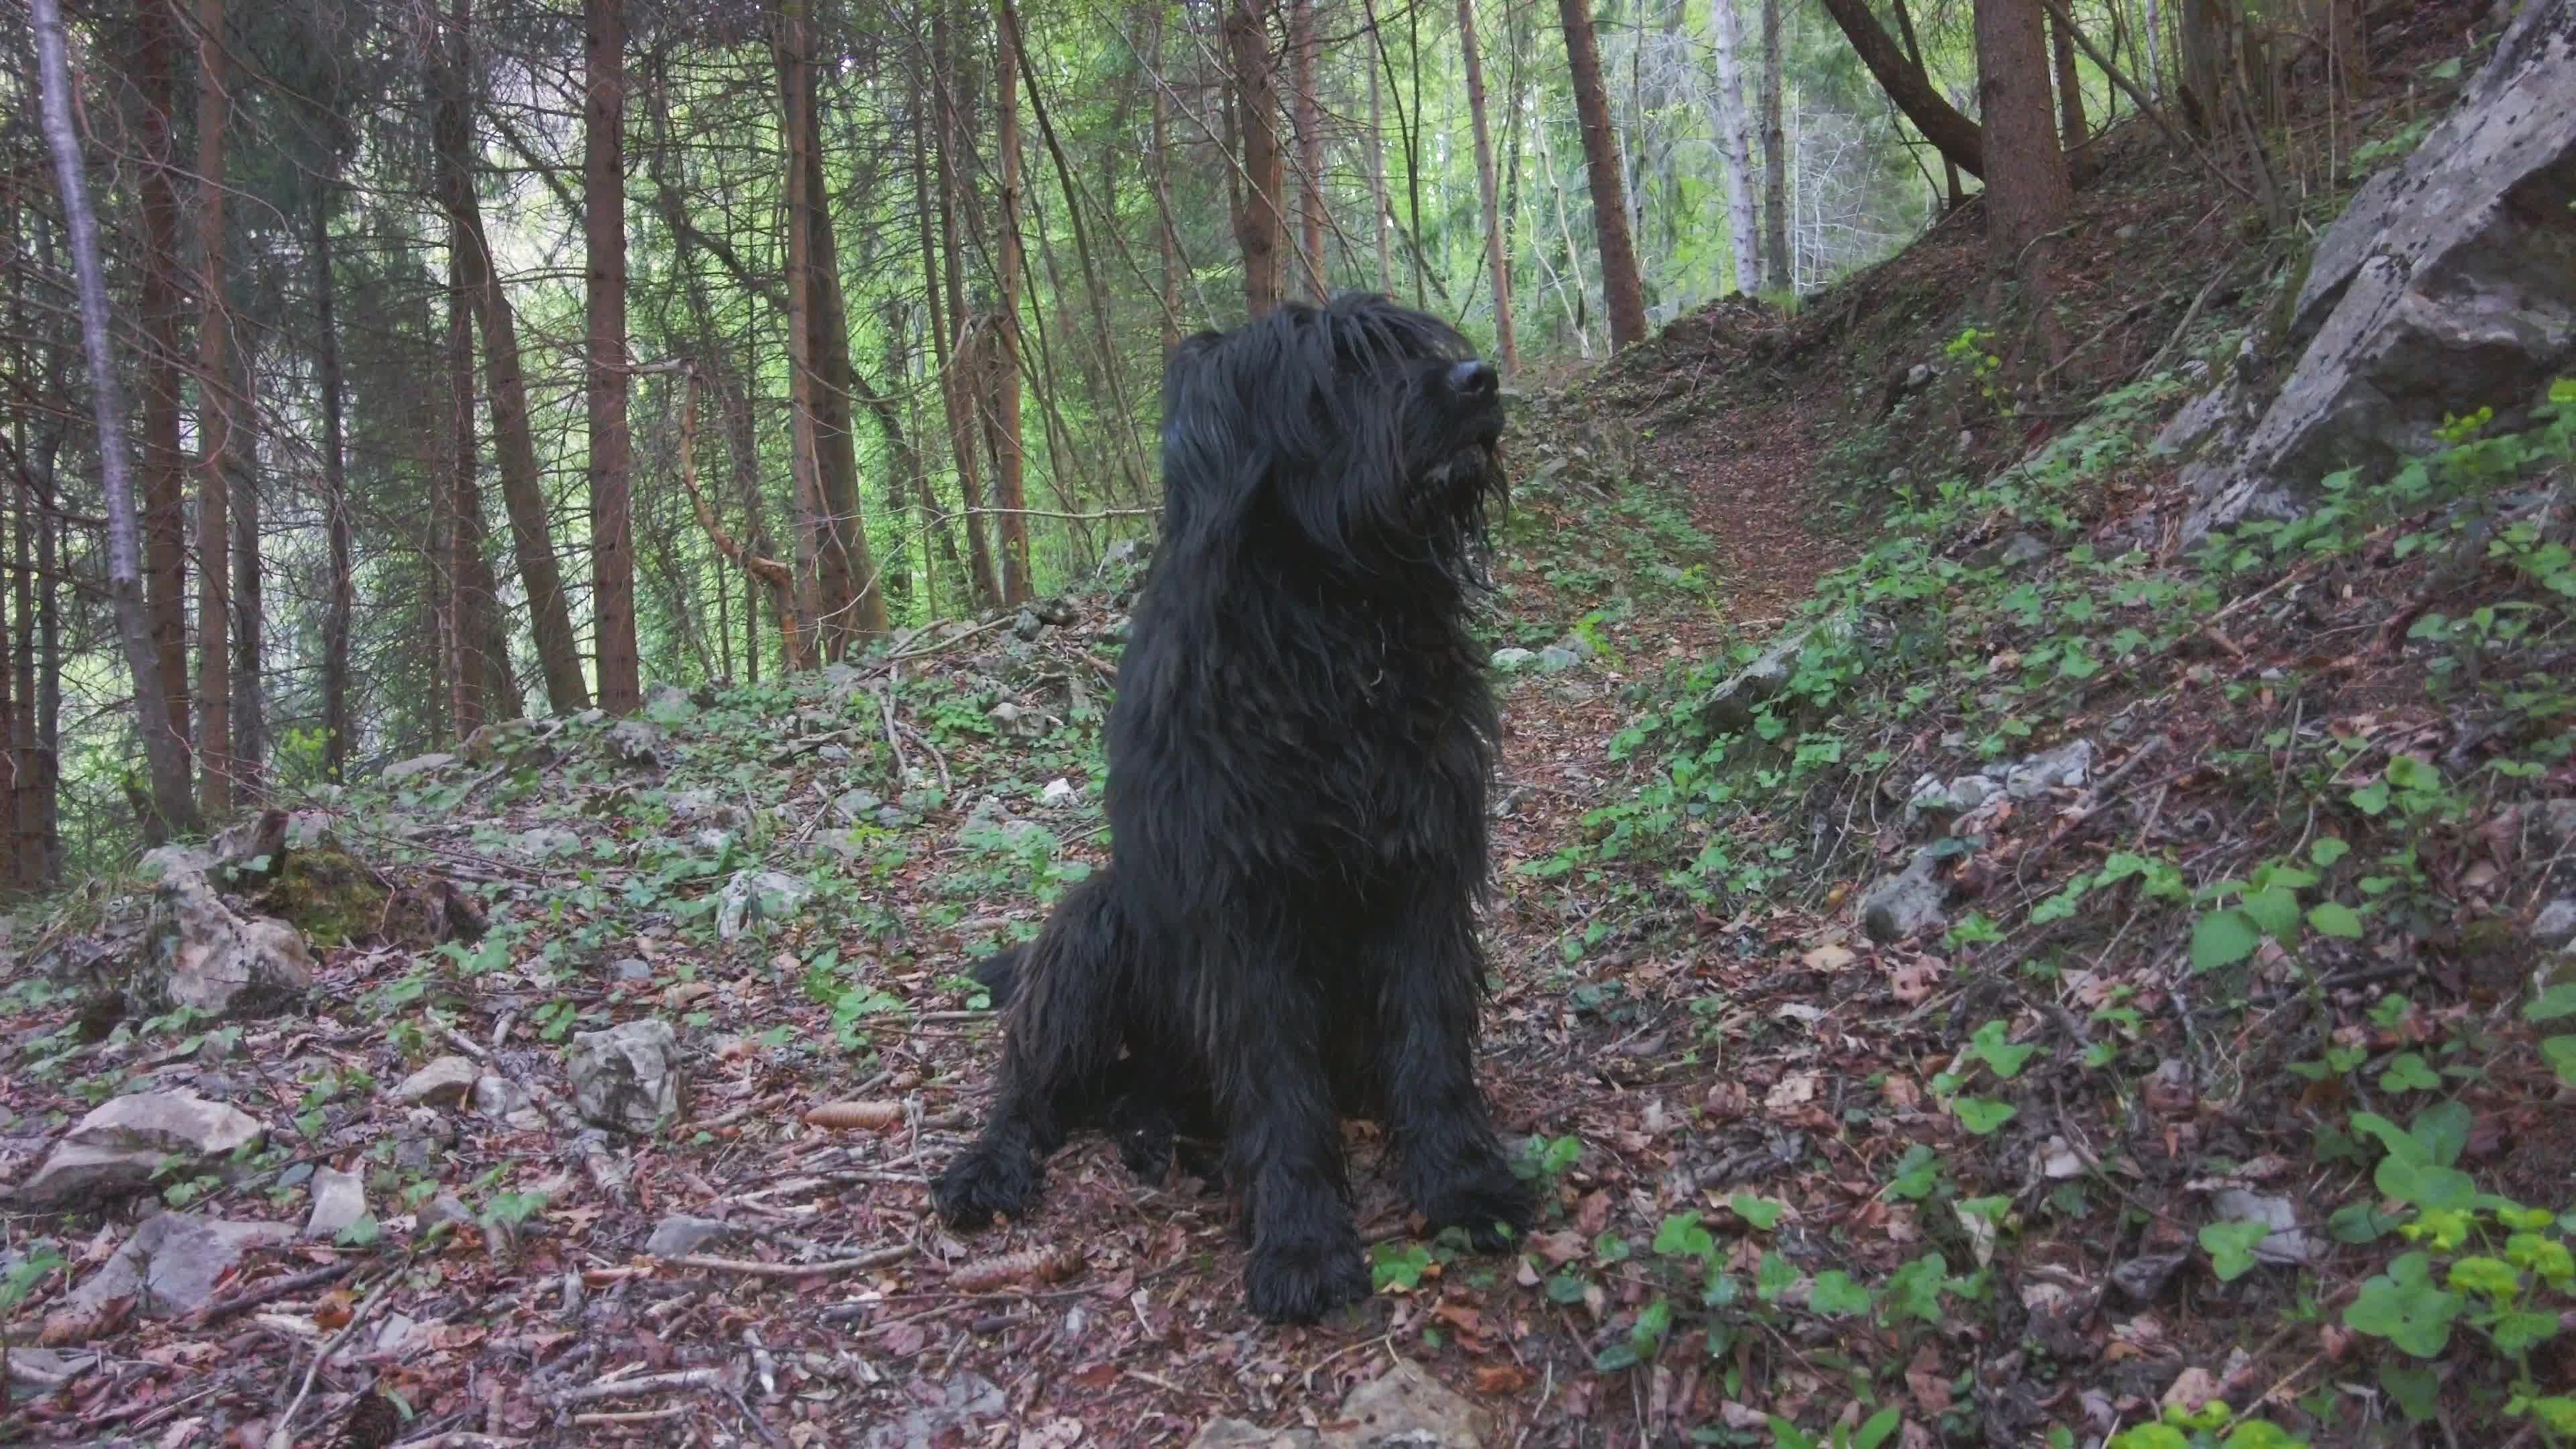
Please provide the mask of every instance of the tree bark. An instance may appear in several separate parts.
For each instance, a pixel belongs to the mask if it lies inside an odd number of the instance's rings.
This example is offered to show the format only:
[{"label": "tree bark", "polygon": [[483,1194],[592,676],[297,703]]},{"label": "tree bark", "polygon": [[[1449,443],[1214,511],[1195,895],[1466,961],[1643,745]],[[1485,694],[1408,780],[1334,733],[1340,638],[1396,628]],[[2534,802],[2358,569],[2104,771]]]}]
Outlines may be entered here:
[{"label": "tree bark", "polygon": [[460,743],[491,719],[486,686],[491,673],[482,657],[482,645],[492,632],[484,616],[498,607],[482,563],[472,337],[473,290],[465,257],[470,245],[451,223],[449,279],[451,290],[447,346],[450,413],[446,479],[436,532],[446,580],[445,663],[448,682],[449,724]]},{"label": "tree bark", "polygon": [[2061,131],[2061,145],[2068,154],[2084,144],[2089,134],[2074,41],[2066,24],[2051,16],[2048,22]]},{"label": "tree bark", "polygon": [[[1318,0],[1291,0],[1290,30],[1296,137],[1299,155],[1299,205],[1301,282],[1310,299],[1321,304],[1329,295],[1325,251],[1328,212],[1324,186],[1322,111],[1317,90],[1316,66],[1318,42],[1316,32]],[[1471,86],[1475,83],[1472,43],[1469,48]]]},{"label": "tree bark", "polygon": [[59,0],[31,0],[40,71],[43,123],[67,222],[87,360],[92,374],[92,401],[106,515],[108,591],[132,682],[152,786],[144,834],[154,842],[201,830],[182,736],[168,728],[166,688],[145,597],[136,503],[124,445],[124,410],[112,342],[112,321],[100,251],[97,221],[88,196],[72,109],[71,86]]},{"label": "tree bark", "polygon": [[1169,143],[1169,91],[1162,68],[1162,45],[1166,21],[1163,9],[1157,6],[1148,80],[1151,97],[1151,141],[1154,166],[1149,180],[1156,202],[1156,233],[1160,267],[1157,282],[1160,306],[1160,338],[1162,353],[1167,359],[1179,343],[1179,288],[1180,264],[1172,214]]},{"label": "tree bark", "polygon": [[[1904,57],[1914,74],[1921,76],[1924,72],[1921,47],[1905,0],[1892,0],[1892,8],[1904,46]],[[1947,207],[1954,209],[1964,203],[1964,193],[1960,178],[1960,166],[1948,154],[1942,153],[1944,196]]]},{"label": "tree bark", "polygon": [[1487,247],[1487,261],[1495,296],[1497,352],[1503,375],[1517,375],[1519,364],[1512,307],[1512,283],[1499,195],[1482,65],[1475,24],[1474,0],[1458,0],[1459,23]]},{"label": "tree bark", "polygon": [[1789,164],[1783,114],[1784,83],[1783,0],[1761,0],[1762,62],[1760,101],[1765,173],[1765,197],[1763,209],[1764,271],[1766,289],[1778,296],[1794,290],[1795,270],[1790,248],[1788,174]]},{"label": "tree bark", "polygon": [[1393,294],[1391,210],[1384,155],[1382,83],[1377,59],[1380,49],[1374,17],[1370,20],[1369,58],[1364,64],[1368,75],[1369,119],[1365,163],[1368,169],[1372,200],[1371,230],[1375,246],[1377,290],[1382,294]]},{"label": "tree bark", "polygon": [[787,237],[787,328],[790,356],[791,466],[802,555],[797,573],[798,612],[815,622],[822,659],[833,657],[831,641],[839,632],[835,625],[851,597],[848,563],[832,525],[820,478],[820,441],[814,348],[816,287],[811,228],[806,222],[812,173],[803,152],[811,137],[802,114],[810,94],[802,79],[807,66],[804,0],[789,0],[782,13],[778,52],[783,107],[782,128],[785,150]]},{"label": "tree bark", "polygon": [[1586,158],[1606,307],[1614,352],[1643,339],[1647,331],[1642,285],[1627,222],[1618,140],[1611,124],[1588,0],[1558,0]]},{"label": "tree bark", "polygon": [[1712,44],[1716,82],[1713,123],[1726,159],[1730,243],[1734,258],[1738,292],[1749,295],[1761,290],[1761,244],[1757,230],[1750,116],[1743,81],[1743,28],[1733,0],[1712,0]]},{"label": "tree bark", "polygon": [[996,63],[997,129],[996,145],[1000,185],[997,211],[999,300],[995,321],[992,387],[994,414],[991,421],[1004,605],[1015,605],[1030,599],[1032,586],[1023,451],[1020,310],[1024,264],[1020,219],[1022,172],[1018,99],[1021,38],[1012,0],[993,0],[999,55]]},{"label": "tree bark", "polygon": [[600,706],[612,715],[632,714],[640,708],[640,663],[636,636],[626,324],[627,263],[625,242],[622,126],[625,112],[624,19],[621,0],[585,0],[584,153],[583,211],[586,247],[588,470],[596,675]]},{"label": "tree bark", "polygon": [[1819,0],[1854,47],[1855,52],[1903,114],[1942,155],[1971,176],[1985,177],[1984,136],[1980,124],[1961,114],[1942,97],[1921,67],[1909,60],[1871,14],[1866,0]]},{"label": "tree bark", "polygon": [[268,751],[264,694],[264,568],[260,550],[260,502],[256,431],[247,423],[258,416],[255,388],[258,371],[249,338],[237,336],[232,374],[236,380],[234,416],[245,421],[229,457],[233,578],[231,592],[231,760],[236,802],[261,800],[267,792],[266,762]]},{"label": "tree bark", "polygon": [[818,475],[834,546],[848,574],[848,606],[836,609],[826,626],[830,657],[840,657],[852,641],[880,638],[888,631],[886,608],[866,529],[856,450],[856,414],[861,388],[850,345],[847,308],[838,266],[837,236],[824,162],[818,67],[812,63],[810,19],[802,30],[805,40],[801,113],[807,134],[804,148],[806,215],[814,293],[809,321],[817,409]]},{"label": "tree bark", "polygon": [[2037,0],[1975,0],[1974,23],[1980,74],[1980,107],[1994,166],[1987,180],[1990,238],[1997,270],[2019,273],[2029,301],[2044,317],[2052,291],[2054,247],[2049,238],[2072,208],[2072,192],[2050,102],[2050,64],[2043,11]]},{"label": "tree bark", "polygon": [[946,321],[935,337],[953,458],[958,472],[962,518],[977,609],[994,607],[1001,599],[1001,590],[991,551],[978,458],[968,339],[971,335],[963,290],[964,255],[960,243],[957,214],[962,202],[958,157],[969,153],[956,44],[949,32],[945,0],[940,0],[933,16],[933,47],[938,57],[939,143],[936,148],[940,214],[939,281],[946,300]]},{"label": "tree bark", "polygon": [[590,704],[551,528],[534,441],[513,311],[493,264],[476,197],[472,153],[469,37],[471,21],[470,0],[454,0],[445,64],[432,69],[434,144],[440,158],[441,203],[462,238],[463,279],[477,314],[499,471],[516,560],[529,604],[531,627],[552,713],[569,716]]},{"label": "tree bark", "polygon": [[355,732],[350,702],[350,650],[355,596],[353,550],[344,430],[344,388],[335,319],[336,287],[332,254],[331,217],[335,187],[325,186],[315,192],[311,259],[314,271],[317,365],[323,428],[323,500],[328,536],[330,594],[326,608],[323,649],[323,697],[325,769],[331,782],[344,782]]},{"label": "tree bark", "polygon": [[176,160],[176,74],[181,29],[176,0],[137,0],[131,72],[141,107],[137,119],[142,250],[138,313],[144,341],[140,368],[142,548],[147,607],[168,729],[186,754],[194,737],[186,649],[185,460],[181,448],[182,366],[178,170]]},{"label": "tree bark", "polygon": [[197,540],[199,569],[198,760],[201,808],[209,821],[221,821],[230,813],[232,782],[229,625],[229,451],[236,443],[225,271],[225,127],[227,112],[223,0],[198,0],[199,66],[198,108],[199,356],[200,383]]},{"label": "tree bark", "polygon": [[1232,68],[1240,134],[1243,195],[1235,217],[1235,230],[1243,259],[1248,316],[1258,319],[1273,311],[1281,298],[1280,267],[1282,166],[1279,137],[1279,109],[1268,43],[1267,19],[1273,0],[1228,0],[1223,26]]}]

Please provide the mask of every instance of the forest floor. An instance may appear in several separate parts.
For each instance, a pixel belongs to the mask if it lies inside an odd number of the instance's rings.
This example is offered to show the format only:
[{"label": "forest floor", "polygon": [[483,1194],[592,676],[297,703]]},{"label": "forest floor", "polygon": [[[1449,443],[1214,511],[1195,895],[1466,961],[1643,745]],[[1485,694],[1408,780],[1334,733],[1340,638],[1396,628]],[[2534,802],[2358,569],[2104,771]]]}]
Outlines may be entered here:
[{"label": "forest floor", "polygon": [[[920,635],[901,657],[780,683],[657,693],[643,741],[596,720],[513,732],[471,759],[300,801],[298,823],[333,836],[277,866],[357,929],[325,951],[304,1012],[234,1027],[97,1013],[59,966],[138,945],[139,909],[111,882],[16,922],[0,1008],[0,1180],[14,1180],[110,1093],[185,1088],[260,1116],[268,1142],[166,1188],[172,1209],[301,1226],[316,1165],[358,1172],[371,1212],[357,1229],[249,1253],[191,1318],[68,1306],[133,1228],[133,1206],[5,1218],[7,1341],[48,1343],[0,1426],[28,1442],[257,1445],[294,1404],[293,1443],[331,1444],[371,1390],[398,1404],[401,1442],[1017,1446],[1313,1443],[1654,1444],[2092,1444],[2166,1414],[2279,1425],[2317,1445],[2401,1444],[2539,1429],[2511,1406],[2572,1377],[2547,1251],[2569,1228],[2572,1042],[2531,1028],[2575,1003],[2564,986],[2524,1003],[2576,842],[2563,652],[2576,576],[2562,545],[2576,422],[2461,444],[2407,479],[2364,482],[2332,526],[2176,551],[2174,469],[2143,442],[2263,313],[2285,261],[2199,173],[2136,138],[2081,204],[2066,360],[2018,396],[1994,381],[2041,371],[1993,314],[1973,211],[1788,316],[1733,300],[1696,311],[1618,363],[1522,403],[1488,642],[1540,652],[1498,674],[1504,716],[1484,1080],[1545,1206],[1521,1253],[1483,1258],[1414,1235],[1365,1123],[1351,1127],[1354,1189],[1380,1292],[1321,1326],[1273,1329],[1245,1314],[1228,1204],[1185,1177],[1143,1186],[1095,1136],[1060,1153],[1029,1219],[961,1238],[926,1212],[926,1183],[974,1127],[994,1062],[991,1016],[963,971],[1104,854],[1094,778],[1131,571],[1111,566],[1039,620]],[[589,1155],[541,1115],[399,1100],[398,1084],[435,1060],[561,1093],[572,1035],[651,1015],[680,1029],[681,1123]],[[2518,1242],[2519,1287],[2466,1307],[2404,1262],[2395,1223],[2419,1211]],[[1767,702],[1721,720],[1707,696],[1793,621],[1823,622]],[[382,924],[425,881],[464,885],[488,915],[442,945]],[[1936,882],[1937,918],[1873,935],[1860,907],[1909,864]],[[2449,629],[2483,608],[2530,622],[2508,638]],[[722,903],[765,870],[772,897],[738,921]],[[2472,556],[2493,535],[2529,545],[2492,567]],[[2460,508],[2506,498],[2504,535]]]}]

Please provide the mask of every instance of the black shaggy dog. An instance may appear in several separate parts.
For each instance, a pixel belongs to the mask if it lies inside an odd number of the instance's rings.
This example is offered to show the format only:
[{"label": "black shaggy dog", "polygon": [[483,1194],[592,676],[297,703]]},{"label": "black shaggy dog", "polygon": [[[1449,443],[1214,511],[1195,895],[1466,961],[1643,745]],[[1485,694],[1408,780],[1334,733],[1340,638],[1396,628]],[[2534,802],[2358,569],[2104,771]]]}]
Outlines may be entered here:
[{"label": "black shaggy dog", "polygon": [[1473,913],[1489,879],[1485,799],[1498,725],[1481,658],[1464,627],[1489,505],[1500,500],[1498,379],[1450,326],[1376,296],[1345,296],[1322,308],[1292,305],[1227,334],[1199,334],[1174,351],[1164,382],[1163,538],[1138,600],[1106,736],[1113,863],[1068,893],[1026,950],[987,965],[1008,1026],[995,1100],[980,1137],[937,1181],[934,1204],[959,1229],[1025,1210],[1040,1184],[1043,1160],[1082,1126],[1142,1123],[1145,1138],[1203,1121],[1222,1133],[1227,1182],[1243,1194],[1251,1310],[1274,1321],[1309,1321],[1370,1291],[1347,1197],[1339,1118],[1368,1115],[1386,1124],[1409,1201],[1435,1228],[1457,1225],[1489,1252],[1529,1226],[1534,1202],[1502,1151],[1472,1069],[1484,969]]}]

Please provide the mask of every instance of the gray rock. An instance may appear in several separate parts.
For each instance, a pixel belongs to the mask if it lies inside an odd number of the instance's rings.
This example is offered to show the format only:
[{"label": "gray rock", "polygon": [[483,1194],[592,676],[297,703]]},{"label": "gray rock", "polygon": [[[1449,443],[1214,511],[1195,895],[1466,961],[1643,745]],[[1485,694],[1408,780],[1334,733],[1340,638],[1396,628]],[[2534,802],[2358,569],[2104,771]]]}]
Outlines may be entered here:
[{"label": "gray rock", "polygon": [[705,821],[718,826],[728,826],[740,823],[742,810],[713,789],[695,788],[672,793],[666,805],[673,820],[686,822]]},{"label": "gray rock", "polygon": [[2164,457],[2192,457],[2203,453],[2218,454],[2239,447],[2261,417],[2261,400],[2241,378],[2231,373],[2221,384],[2196,395],[2161,428],[2149,446],[2151,454]]},{"label": "gray rock", "polygon": [[1889,944],[1909,939],[1926,930],[1946,926],[1945,906],[1949,889],[1938,875],[1939,859],[1930,850],[1918,851],[1905,870],[1885,878],[1865,895],[1859,908],[1864,931],[1874,942]]},{"label": "gray rock", "polygon": [[1380,1446],[1420,1446],[1424,1449],[1478,1449],[1497,1433],[1494,1415],[1446,1386],[1415,1362],[1399,1357],[1383,1376],[1354,1388],[1344,1400],[1338,1422],[1324,1430],[1321,1441],[1325,1449],[1376,1449]]},{"label": "gray rock", "polygon": [[1043,714],[1005,699],[995,704],[987,713],[987,717],[1005,738],[1032,739],[1043,734],[1046,728],[1046,721]]},{"label": "gray rock", "polygon": [[429,753],[387,765],[380,773],[381,780],[387,784],[397,783],[439,771],[456,762],[456,756],[448,753]]},{"label": "gray rock", "polygon": [[1499,671],[1511,671],[1520,669],[1533,663],[1538,657],[1535,651],[1518,647],[1507,647],[1494,652],[1490,660],[1491,667]]},{"label": "gray rock", "polygon": [[2560,797],[2544,801],[2527,817],[2540,848],[2554,853],[2576,844],[2576,798]]},{"label": "gray rock", "polygon": [[2052,750],[2039,753],[2004,767],[1990,767],[1987,773],[1990,778],[1996,777],[1999,769],[2004,790],[2013,800],[2024,801],[2038,798],[2058,788],[2079,788],[2088,783],[2096,749],[2089,739],[2078,739]]},{"label": "gray rock", "polygon": [[1904,390],[1908,392],[1918,391],[1927,386],[1938,375],[1935,369],[1927,363],[1916,363],[1909,368],[1903,384]]},{"label": "gray rock", "polygon": [[1189,1443],[1189,1449],[1315,1449],[1321,1440],[1315,1430],[1300,1426],[1270,1430],[1240,1419],[1228,1417],[1217,1417],[1207,1422]]},{"label": "gray rock", "polygon": [[531,861],[540,861],[578,851],[582,844],[580,834],[568,828],[559,826],[537,826],[522,832],[512,841],[512,850],[522,858]]},{"label": "gray rock", "polygon": [[1044,829],[1036,823],[1013,818],[998,797],[986,796],[978,800],[958,829],[956,840],[961,847],[983,849],[1014,843],[1025,834]]},{"label": "gray rock", "polygon": [[2541,909],[2529,932],[2535,944],[2550,949],[2566,947],[2576,942],[2576,896],[2556,898]]},{"label": "gray rock", "polygon": [[253,1249],[290,1242],[294,1230],[284,1223],[228,1221],[172,1212],[148,1218],[107,1262],[66,1296],[65,1311],[87,1315],[118,1298],[132,1297],[139,1316],[160,1319],[182,1317],[212,1300],[215,1285]]},{"label": "gray rock", "polygon": [[2000,554],[2000,562],[2006,569],[2019,569],[2045,560],[2051,555],[2048,546],[2033,535],[2019,532],[2006,542]]},{"label": "gray rock", "polygon": [[1973,812],[1991,798],[1997,787],[1992,781],[1980,775],[1964,775],[1944,782],[1936,775],[1926,773],[1916,781],[1907,799],[1905,821],[1911,827],[1926,813],[1964,815]]},{"label": "gray rock", "polygon": [[485,1118],[502,1122],[513,1130],[524,1131],[538,1130],[546,1124],[543,1114],[534,1104],[532,1096],[525,1087],[507,1077],[497,1074],[485,1074],[476,1080],[472,1093],[474,1110]]},{"label": "gray rock", "polygon": [[610,963],[612,979],[619,982],[637,982],[649,980],[652,975],[652,968],[649,962],[638,958],[621,958]]},{"label": "gray rock", "polygon": [[911,822],[911,817],[899,807],[888,805],[877,811],[877,822],[882,828],[893,829],[901,828]]},{"label": "gray rock", "polygon": [[2179,1252],[2142,1256],[2124,1261],[2112,1268],[2111,1279],[2114,1286],[2134,1304],[2145,1305],[2160,1297],[2175,1272],[2188,1261],[2188,1254]]},{"label": "gray rock", "polygon": [[669,745],[668,733],[660,724],[640,719],[621,719],[610,727],[607,737],[610,753],[621,765],[641,769],[656,769],[664,765]]},{"label": "gray rock", "polygon": [[2505,414],[2531,399],[2576,356],[2576,105],[2576,9],[2560,0],[2525,5],[2451,110],[2404,162],[2370,178],[2320,239],[2290,314],[2287,338],[2305,349],[2261,421],[2234,455],[2195,464],[2184,473],[2198,503],[2182,530],[2185,543],[2242,518],[2293,514],[2317,480],[2343,465],[2381,466],[2427,447],[2443,418],[2492,405]]},{"label": "gray rock", "polygon": [[873,1423],[860,1441],[867,1449],[933,1449],[933,1445],[980,1439],[980,1435],[958,1432],[977,1421],[1003,1418],[1009,1411],[1008,1401],[1000,1386],[974,1372],[960,1372],[943,1383],[919,1383],[915,1394],[934,1393],[939,1396],[931,1402],[917,1402],[900,1415]]},{"label": "gray rock", "polygon": [[144,1001],[190,1007],[217,1020],[270,1015],[298,1004],[311,987],[313,967],[305,941],[290,924],[270,917],[238,913],[217,894],[203,874],[183,871],[165,878],[154,890],[146,925],[145,946],[135,984]]},{"label": "gray rock", "polygon": [[603,1031],[575,1033],[565,1060],[578,1114],[594,1126],[648,1136],[675,1120],[681,1107],[676,1034],[668,1022],[649,1018],[620,1024]]},{"label": "gray rock", "polygon": [[2261,1262],[2278,1266],[2302,1266],[2312,1261],[2319,1251],[2317,1243],[2298,1227],[2297,1207],[2287,1198],[2256,1194],[2237,1187],[2219,1190],[2211,1199],[2214,1213],[2221,1222],[2262,1224],[2272,1230],[2253,1248],[2253,1256]]},{"label": "gray rock", "polygon": [[211,1167],[264,1140],[265,1130],[257,1120],[229,1105],[206,1101],[187,1091],[137,1093],[114,1098],[91,1111],[62,1138],[32,1176],[16,1190],[17,1201],[27,1206],[52,1207],[127,1194],[149,1187],[165,1164],[182,1173]]},{"label": "gray rock", "polygon": [[738,1230],[723,1221],[684,1214],[673,1214],[665,1217],[655,1226],[644,1247],[645,1254],[660,1257],[678,1256],[693,1253],[704,1246],[733,1234]]},{"label": "gray rock", "polygon": [[333,1238],[365,1217],[368,1210],[362,1182],[358,1176],[326,1167],[316,1168],[311,1183],[311,1211],[302,1235],[306,1238],[324,1240]]},{"label": "gray rock", "polygon": [[1060,777],[1049,782],[1042,790],[1040,800],[1042,805],[1055,808],[1067,807],[1079,803],[1080,791],[1068,779]]},{"label": "gray rock", "polygon": [[1538,664],[1541,672],[1556,673],[1575,668],[1582,664],[1585,656],[1562,645],[1550,645],[1538,653]]},{"label": "gray rock", "polygon": [[1736,733],[1751,728],[1757,708],[1778,694],[1793,679],[1797,662],[1811,640],[1839,642],[1850,638],[1858,622],[1849,612],[1783,632],[1762,654],[1735,675],[1714,688],[1696,707],[1700,728],[1711,734]]},{"label": "gray rock", "polygon": [[537,728],[535,721],[523,718],[487,723],[473,732],[460,747],[461,754],[468,763],[480,766],[492,764],[503,754],[535,736]]},{"label": "gray rock", "polygon": [[814,887],[803,879],[782,872],[766,870],[741,870],[731,877],[720,895],[718,921],[720,939],[732,940],[753,920],[785,918],[796,913],[813,897]]},{"label": "gray rock", "polygon": [[695,713],[696,707],[688,692],[677,685],[666,682],[656,682],[644,688],[641,701],[644,711],[654,719],[672,722],[687,718]]},{"label": "gray rock", "polygon": [[451,1054],[437,1058],[411,1074],[393,1089],[392,1098],[399,1105],[455,1106],[466,1100],[480,1074],[479,1066],[466,1057]]},{"label": "gray rock", "polygon": [[1024,606],[1018,610],[1011,627],[1012,634],[1021,641],[1034,642],[1045,632],[1047,625],[1034,607]]}]

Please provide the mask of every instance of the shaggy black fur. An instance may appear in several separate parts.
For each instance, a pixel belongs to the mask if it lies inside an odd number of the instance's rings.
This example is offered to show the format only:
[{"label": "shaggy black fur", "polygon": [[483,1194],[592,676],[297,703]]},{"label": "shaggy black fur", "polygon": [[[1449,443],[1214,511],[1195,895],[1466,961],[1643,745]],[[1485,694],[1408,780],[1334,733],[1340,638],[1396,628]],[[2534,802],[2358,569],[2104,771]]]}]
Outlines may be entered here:
[{"label": "shaggy black fur", "polygon": [[1490,1251],[1528,1227],[1533,1197],[1505,1159],[1472,1069],[1484,969],[1473,912],[1489,881],[1485,800],[1498,726],[1482,659],[1464,625],[1488,508],[1503,492],[1495,454],[1502,418],[1495,375],[1446,324],[1380,298],[1348,296],[1322,308],[1293,305],[1228,334],[1203,333],[1177,348],[1164,378],[1163,539],[1139,599],[1106,734],[1113,862],[1061,900],[1035,942],[1004,964],[1007,1038],[990,1120],[933,1188],[938,1211],[961,1229],[1025,1210],[1039,1187],[1043,1161],[1075,1127],[1125,1112],[1222,1125],[1228,1181],[1244,1193],[1250,1308],[1272,1320],[1309,1321],[1370,1289],[1346,1194],[1339,1117],[1365,1114],[1386,1123],[1406,1196],[1435,1229],[1455,1224]]}]

